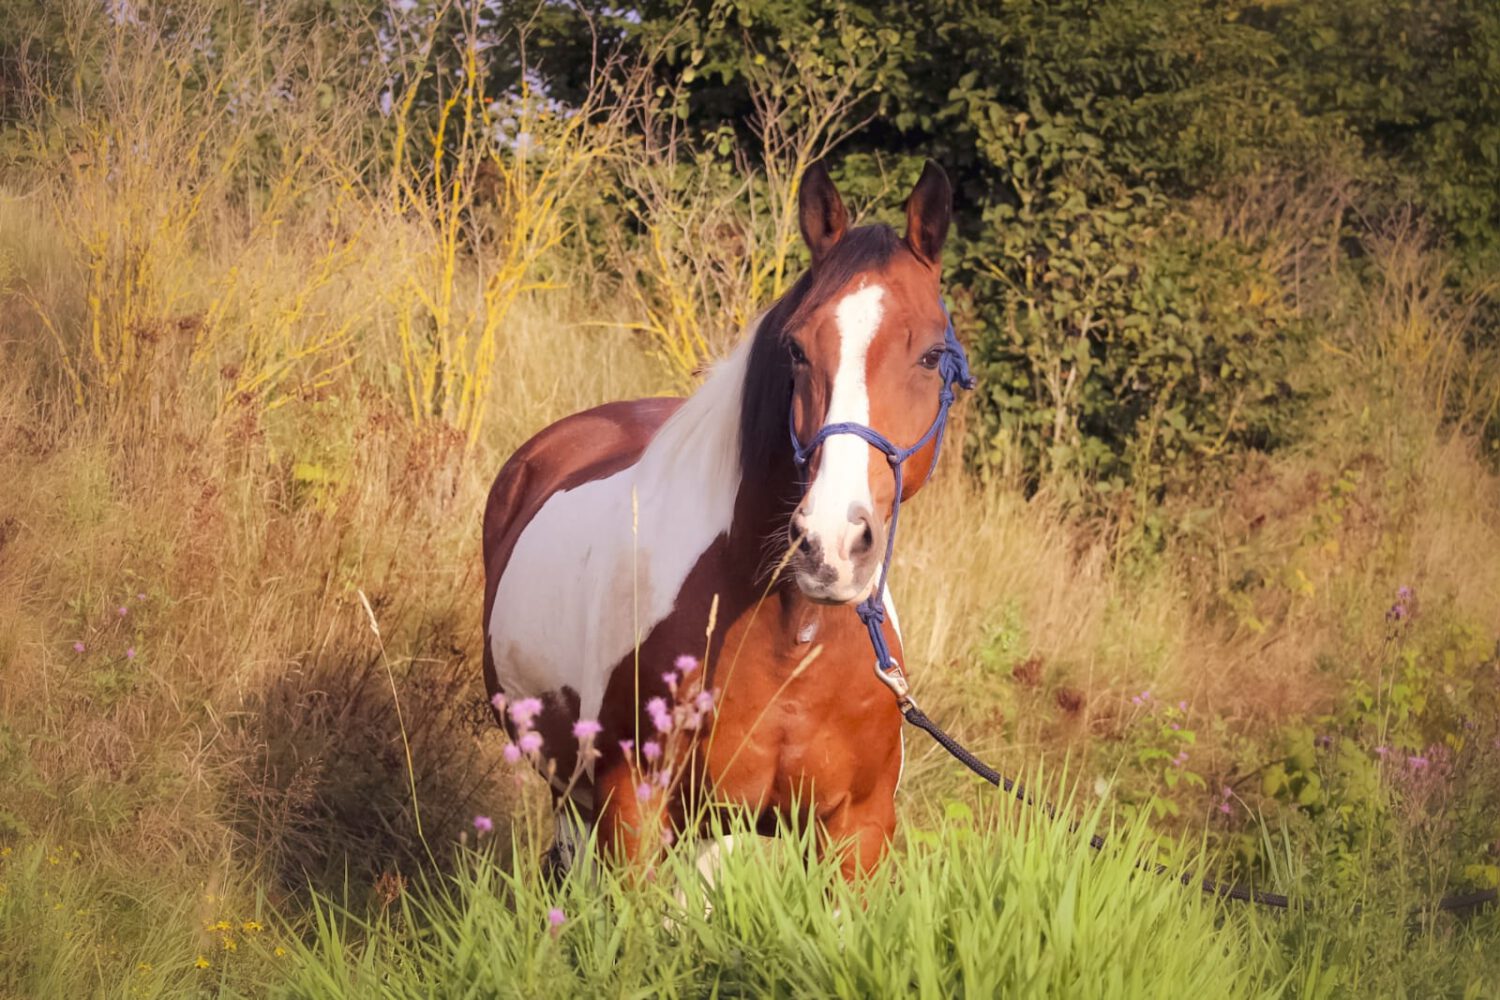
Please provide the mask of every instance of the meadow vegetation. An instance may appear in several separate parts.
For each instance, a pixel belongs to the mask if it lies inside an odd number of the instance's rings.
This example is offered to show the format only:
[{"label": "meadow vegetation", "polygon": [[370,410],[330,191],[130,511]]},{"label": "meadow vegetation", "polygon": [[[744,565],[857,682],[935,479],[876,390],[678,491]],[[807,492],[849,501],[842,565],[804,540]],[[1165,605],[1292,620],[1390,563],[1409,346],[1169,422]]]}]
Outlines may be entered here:
[{"label": "meadow vegetation", "polygon": [[[1142,3],[1013,5],[966,13],[920,4],[893,22],[868,5],[644,4],[628,19],[545,3],[522,25],[470,4],[0,2],[0,847],[0,996],[798,994],[1485,996],[1500,992],[1497,915],[1419,911],[1439,895],[1500,885],[1500,307],[1495,288],[1495,13],[1459,2],[1424,19],[1386,2],[1235,6],[1224,17],[1170,2],[1166,35],[1141,38]],[[938,749],[909,734],[898,850],[868,886],[843,887],[798,834],[733,853],[711,889],[677,850],[646,880],[600,871],[549,886],[537,870],[551,827],[539,780],[506,757],[480,683],[480,509],[492,476],[509,452],[550,420],[609,399],[684,391],[805,264],[792,211],[800,171],[826,156],[859,218],[889,219],[928,153],[950,168],[960,192],[947,292],[982,388],[954,414],[965,450],[907,510],[893,577],[918,699],[988,761],[1049,791],[1081,829],[1003,803]],[[1290,892],[1309,908],[1276,915],[1223,904],[1136,869],[1141,858]],[[1084,849],[1091,829],[1111,831],[1106,853]]]}]

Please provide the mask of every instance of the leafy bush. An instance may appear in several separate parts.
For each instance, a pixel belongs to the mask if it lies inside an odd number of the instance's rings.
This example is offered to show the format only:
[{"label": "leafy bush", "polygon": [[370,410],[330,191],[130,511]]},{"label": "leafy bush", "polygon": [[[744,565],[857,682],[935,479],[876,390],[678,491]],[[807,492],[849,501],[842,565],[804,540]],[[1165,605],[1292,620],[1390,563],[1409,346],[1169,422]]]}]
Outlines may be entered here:
[{"label": "leafy bush", "polygon": [[1032,487],[1053,473],[1059,483],[1088,482],[1105,498],[1133,487],[1142,496],[1188,481],[1208,459],[1243,447],[1266,447],[1289,436],[1296,398],[1289,381],[1306,335],[1289,310],[1280,279],[1252,248],[1231,237],[1212,238],[1149,183],[1129,184],[1110,171],[1103,157],[1104,144],[1086,118],[1021,115],[1006,120],[994,115],[983,130],[985,155],[1005,169],[1015,199],[985,209],[986,234],[966,243],[961,264],[976,302],[976,361],[981,377],[978,426],[971,436],[971,456],[981,468],[996,468],[1016,459]]}]

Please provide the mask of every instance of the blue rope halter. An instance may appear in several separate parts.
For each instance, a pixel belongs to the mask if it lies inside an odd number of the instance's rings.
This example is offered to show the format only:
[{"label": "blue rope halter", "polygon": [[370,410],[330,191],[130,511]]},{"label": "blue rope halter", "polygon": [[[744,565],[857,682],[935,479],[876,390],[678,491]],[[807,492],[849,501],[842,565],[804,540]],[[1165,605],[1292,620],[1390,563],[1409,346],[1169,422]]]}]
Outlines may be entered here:
[{"label": "blue rope halter", "polygon": [[875,653],[876,674],[896,695],[903,709],[912,701],[900,666],[891,655],[881,627],[887,616],[883,598],[892,557],[902,496],[904,462],[932,441],[934,445],[932,468],[936,467],[944,438],[949,410],[956,398],[954,385],[971,390],[976,384],[946,305],[940,297],[939,301],[946,321],[944,350],[938,368],[942,381],[938,411],[932,424],[917,442],[904,450],[871,427],[853,422],[843,422],[824,425],[805,446],[798,440],[793,412],[788,423],[794,460],[799,470],[804,474],[813,454],[827,439],[840,434],[853,434],[884,454],[893,471],[895,491],[886,548],[877,584],[868,598],[856,606],[857,614],[867,630]]}]

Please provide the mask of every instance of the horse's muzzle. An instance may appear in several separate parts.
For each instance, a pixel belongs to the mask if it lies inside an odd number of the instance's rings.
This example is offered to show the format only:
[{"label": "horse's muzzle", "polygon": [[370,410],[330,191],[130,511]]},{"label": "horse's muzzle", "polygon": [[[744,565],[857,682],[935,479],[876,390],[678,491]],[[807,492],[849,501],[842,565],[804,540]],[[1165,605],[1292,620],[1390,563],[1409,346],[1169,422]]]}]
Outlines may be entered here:
[{"label": "horse's muzzle", "polygon": [[798,586],[805,596],[820,603],[841,604],[857,602],[868,595],[878,574],[883,546],[884,526],[865,505],[850,505],[846,518],[832,524],[815,524],[801,508],[790,518],[788,536],[792,552],[789,567]]}]

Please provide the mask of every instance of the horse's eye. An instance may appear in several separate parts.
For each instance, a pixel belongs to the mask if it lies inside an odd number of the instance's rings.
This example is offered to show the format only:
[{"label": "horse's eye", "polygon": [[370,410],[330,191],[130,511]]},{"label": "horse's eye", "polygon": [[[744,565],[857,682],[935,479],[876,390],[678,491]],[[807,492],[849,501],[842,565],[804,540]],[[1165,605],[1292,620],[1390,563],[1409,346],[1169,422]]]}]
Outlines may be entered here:
[{"label": "horse's eye", "polygon": [[931,370],[937,369],[945,353],[945,348],[939,347],[932,348],[921,357],[919,364],[924,368]]},{"label": "horse's eye", "polygon": [[794,365],[800,366],[808,364],[808,360],[803,350],[797,342],[793,340],[788,340],[788,349],[791,360]]}]

